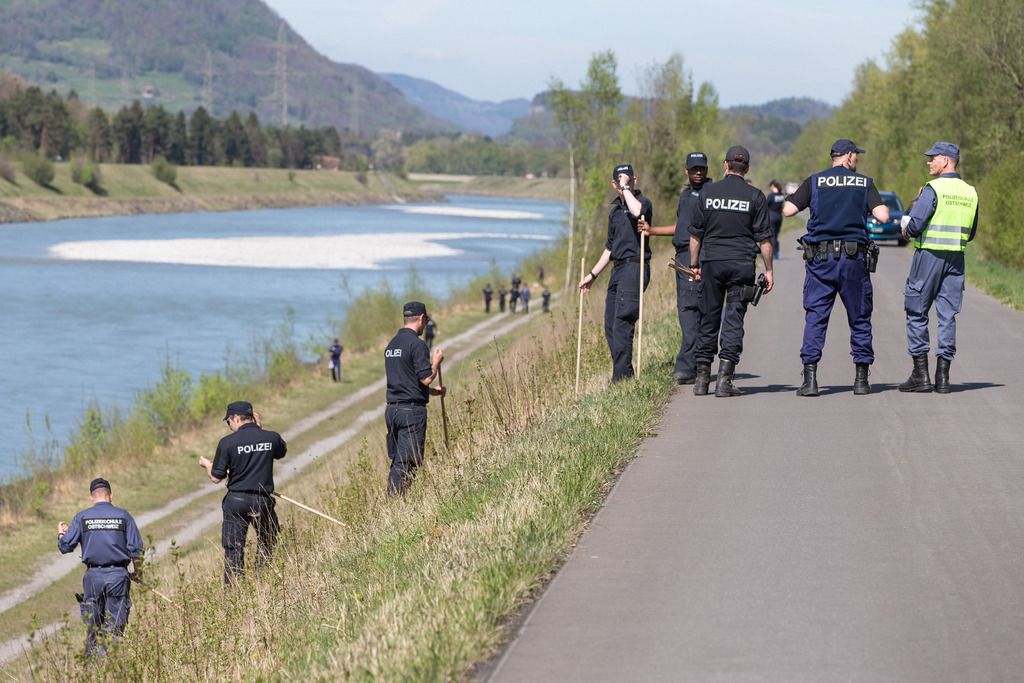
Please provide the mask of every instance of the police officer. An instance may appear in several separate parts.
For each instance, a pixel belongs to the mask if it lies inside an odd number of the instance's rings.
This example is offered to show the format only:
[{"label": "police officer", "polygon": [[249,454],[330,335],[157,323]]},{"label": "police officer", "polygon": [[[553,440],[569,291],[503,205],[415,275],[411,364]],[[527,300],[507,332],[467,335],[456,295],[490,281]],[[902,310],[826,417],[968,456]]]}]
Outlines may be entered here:
[{"label": "police officer", "polygon": [[434,319],[428,316],[423,333],[425,343],[426,343],[428,350],[432,349],[433,344],[437,333],[437,325]]},{"label": "police officer", "polygon": [[[87,626],[86,656],[103,655],[109,642],[121,636],[127,624],[131,606],[130,595],[130,581],[142,579],[143,542],[135,521],[127,511],[113,505],[110,484],[105,478],[96,478],[90,484],[90,495],[92,506],[76,514],[69,525],[63,521],[58,524],[58,549],[63,554],[70,553],[81,543],[81,560],[87,567],[83,580],[83,594],[79,595],[81,617]],[[133,564],[133,573],[129,574],[127,566]]]},{"label": "police officer", "polygon": [[330,359],[329,363],[333,382],[342,382],[341,356],[343,348],[336,337],[329,349]]},{"label": "police officer", "polygon": [[950,392],[949,369],[956,352],[956,316],[961,310],[964,286],[964,254],[967,243],[975,238],[978,216],[978,194],[974,187],[962,180],[957,170],[960,153],[959,146],[940,140],[925,152],[929,174],[934,177],[923,189],[909,214],[905,215],[902,228],[904,239],[915,238],[915,252],[906,284],[905,303],[907,322],[908,351],[913,360],[913,371],[907,381],[898,386],[902,392],[927,392],[932,390],[928,368],[929,336],[928,329],[929,311],[934,303],[938,321],[938,339],[934,391],[945,394]]},{"label": "police officer", "polygon": [[873,293],[868,260],[874,258],[877,249],[868,234],[864,217],[870,212],[881,224],[889,222],[889,209],[882,201],[872,179],[856,172],[859,156],[864,150],[848,139],[838,139],[831,148],[832,167],[807,178],[783,204],[783,215],[789,217],[810,206],[807,233],[801,239],[805,262],[805,282],[803,290],[805,321],[801,358],[803,365],[803,379],[797,394],[801,396],[818,396],[817,365],[821,357],[831,311],[838,293],[846,309],[850,330],[851,354],[855,364],[854,395],[870,394],[869,367],[874,361],[871,320],[873,305]]},{"label": "police officer", "polygon": [[542,309],[544,313],[548,313],[550,310],[550,306],[551,292],[546,286],[542,292]]},{"label": "police officer", "polygon": [[218,444],[213,461],[201,456],[199,462],[213,483],[217,484],[227,478],[227,491],[222,503],[222,543],[225,553],[224,583],[230,584],[244,573],[244,552],[249,524],[255,528],[258,547],[257,569],[270,560],[279,530],[279,523],[275,512],[273,468],[274,461],[285,457],[288,447],[279,433],[262,429],[260,420],[251,403],[239,400],[228,405],[224,419],[232,433],[222,438]]},{"label": "police officer", "polygon": [[485,313],[490,313],[491,302],[493,298],[493,290],[490,283],[487,283],[483,291],[484,300],[485,308]]},{"label": "police officer", "polygon": [[[702,152],[692,152],[687,155],[686,164],[688,183],[681,192],[677,210],[677,222],[673,225],[651,227],[646,230],[649,235],[672,235],[676,263],[690,268],[691,262],[689,249],[690,239],[689,228],[692,222],[693,210],[697,204],[700,190],[709,179],[707,175],[708,167],[707,156]],[[681,332],[681,346],[675,362],[674,376],[677,384],[693,384],[695,379],[695,357],[698,333],[701,318],[698,296],[698,284],[691,278],[676,271],[677,310]],[[647,223],[641,222],[642,229]]]},{"label": "police officer", "polygon": [[[650,243],[646,244],[644,255],[640,253],[640,236],[638,230],[638,219],[643,216],[648,225],[654,221],[652,203],[636,187],[636,179],[632,165],[622,164],[613,168],[611,185],[617,194],[612,204],[608,220],[608,235],[605,249],[597,263],[578,285],[582,291],[588,291],[609,262],[614,264],[606,295],[604,328],[613,363],[612,382],[634,376],[632,354],[635,325],[639,315],[640,285],[640,258],[648,266],[651,255]],[[650,267],[645,267],[644,290],[650,281]]]},{"label": "police officer", "polygon": [[424,342],[418,338],[424,331],[428,318],[425,304],[413,300],[403,306],[403,326],[387,346],[385,352],[385,366],[387,382],[385,420],[387,428],[387,450],[391,463],[387,490],[390,495],[403,494],[411,482],[416,468],[422,463],[425,444],[428,399],[430,394],[444,396],[444,386],[430,387],[437,374],[444,356],[440,348],[434,350],[432,356]]},{"label": "police officer", "polygon": [[[707,395],[709,387],[711,363],[717,351],[721,360],[714,395],[721,397],[740,395],[741,391],[733,385],[733,375],[742,351],[744,315],[755,293],[755,256],[759,250],[765,266],[765,292],[770,292],[773,286],[771,231],[764,194],[744,179],[750,164],[749,151],[738,145],[730,148],[723,163],[724,177],[720,181],[704,185],[700,191],[690,228],[690,256],[700,287],[701,323],[696,359],[695,395]],[[717,347],[721,331],[721,350]]]},{"label": "police officer", "polygon": [[503,286],[499,286],[498,294],[499,302],[499,312],[504,313],[506,309],[506,297],[508,292]]},{"label": "police officer", "polygon": [[512,284],[509,293],[509,309],[512,314],[516,313],[520,292],[517,279],[513,278]]},{"label": "police officer", "polygon": [[521,288],[520,293],[520,297],[522,301],[523,305],[523,312],[528,314],[529,310],[530,290],[528,285],[524,284]]},{"label": "police officer", "polygon": [[766,197],[772,234],[773,258],[777,260],[780,256],[780,250],[779,235],[781,228],[783,217],[782,211],[785,196],[782,192],[782,186],[778,181],[773,179],[769,184],[769,192]]}]

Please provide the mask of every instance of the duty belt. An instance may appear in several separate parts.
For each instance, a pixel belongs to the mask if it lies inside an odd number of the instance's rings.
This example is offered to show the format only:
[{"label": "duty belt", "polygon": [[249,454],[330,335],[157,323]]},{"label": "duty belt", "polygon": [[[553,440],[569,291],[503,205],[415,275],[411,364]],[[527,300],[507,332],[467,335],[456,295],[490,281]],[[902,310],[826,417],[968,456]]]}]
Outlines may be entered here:
[{"label": "duty belt", "polygon": [[640,257],[627,257],[629,258],[617,259],[613,259],[613,264],[617,266],[622,264],[629,263],[640,263]]},{"label": "duty belt", "polygon": [[87,564],[87,567],[91,569],[96,568],[110,568],[114,567],[125,568],[128,566],[128,562],[115,562],[117,563],[99,564]]},{"label": "duty belt", "polygon": [[865,253],[867,250],[867,244],[855,241],[833,240],[824,240],[820,242],[813,242],[801,241],[804,248],[804,258],[809,261],[812,260],[815,254],[820,255],[822,260],[827,259],[829,255],[838,260],[844,252],[848,257],[852,257],[859,253]]},{"label": "duty belt", "polygon": [[409,405],[422,407],[426,407],[425,403],[414,401],[399,401],[395,402],[388,402],[387,405],[390,406],[394,406]]}]

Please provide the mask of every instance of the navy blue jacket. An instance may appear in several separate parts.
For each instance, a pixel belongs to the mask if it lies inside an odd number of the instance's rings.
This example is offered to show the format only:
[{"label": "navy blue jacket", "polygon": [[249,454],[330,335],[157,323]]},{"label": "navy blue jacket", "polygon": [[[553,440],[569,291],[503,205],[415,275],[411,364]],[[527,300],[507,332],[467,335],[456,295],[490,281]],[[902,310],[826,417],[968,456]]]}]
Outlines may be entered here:
[{"label": "navy blue jacket", "polygon": [[841,240],[867,243],[869,239],[865,221],[868,214],[883,202],[871,178],[849,170],[842,166],[836,166],[808,177],[788,199],[799,209],[810,208],[810,216],[807,222],[806,242],[816,243],[828,240]]},{"label": "navy blue jacket", "polygon": [[135,521],[128,512],[108,502],[101,501],[75,515],[66,533],[58,539],[58,549],[63,554],[71,553],[80,542],[82,547],[82,562],[90,566],[124,564],[143,555],[143,542]]}]

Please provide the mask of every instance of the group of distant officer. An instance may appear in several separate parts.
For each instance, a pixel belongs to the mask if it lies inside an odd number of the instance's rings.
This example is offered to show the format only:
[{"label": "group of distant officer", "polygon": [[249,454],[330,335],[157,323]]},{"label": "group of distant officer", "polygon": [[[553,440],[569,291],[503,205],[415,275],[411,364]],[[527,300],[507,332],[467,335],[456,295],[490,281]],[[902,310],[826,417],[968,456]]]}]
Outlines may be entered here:
[{"label": "group of distant officer", "polygon": [[[726,152],[721,181],[709,180],[707,155],[700,151],[686,155],[688,183],[681,191],[675,225],[653,226],[651,201],[637,188],[637,177],[629,163],[613,168],[612,187],[616,194],[609,213],[607,242],[602,256],[578,286],[587,292],[610,262],[613,266],[606,296],[604,331],[612,357],[612,382],[633,376],[633,341],[642,290],[649,284],[649,266],[640,283],[641,259],[650,264],[650,242],[641,250],[641,235],[671,235],[675,251],[678,314],[682,337],[674,374],[678,384],[693,384],[695,396],[709,393],[712,362],[717,353],[720,360],[714,394],[719,397],[743,394],[732,382],[743,348],[744,318],[749,304],[774,289],[773,257],[777,257],[780,219],[810,209],[805,233],[799,240],[805,263],[803,298],[805,321],[801,357],[804,372],[798,396],[818,396],[817,366],[822,354],[829,317],[837,294],[844,304],[851,331],[851,352],[855,366],[853,392],[858,395],[870,394],[869,369],[874,360],[871,322],[873,295],[870,274],[876,269],[878,248],[867,233],[867,216],[886,224],[891,218],[872,179],[856,171],[861,148],[849,139],[839,139],[830,148],[831,167],[808,177],[788,198],[774,180],[769,198],[744,179],[750,167],[750,153],[738,144]],[[898,387],[901,391],[950,393],[949,369],[956,352],[955,331],[964,288],[964,251],[977,230],[978,194],[957,172],[960,150],[955,144],[939,141],[925,152],[931,180],[921,191],[901,225],[903,239],[913,239],[916,250],[906,285],[904,300],[909,353],[913,361],[912,374]],[[928,369],[928,314],[934,304],[938,321],[938,343],[934,385]],[[759,254],[764,264],[763,276],[756,278],[755,258]]]},{"label": "group of distant officer", "polygon": [[[529,303],[531,296],[530,285],[522,283],[522,279],[517,275],[513,275],[509,290],[502,285],[497,289],[498,304],[500,313],[506,312],[506,298],[508,302],[508,308],[511,313],[516,313],[521,300],[523,313],[529,313]],[[495,292],[489,281],[482,291],[484,302],[484,313],[490,313]],[[550,309],[551,292],[545,285],[541,294],[543,312],[547,313]],[[543,279],[543,269],[540,269],[540,278]]]}]

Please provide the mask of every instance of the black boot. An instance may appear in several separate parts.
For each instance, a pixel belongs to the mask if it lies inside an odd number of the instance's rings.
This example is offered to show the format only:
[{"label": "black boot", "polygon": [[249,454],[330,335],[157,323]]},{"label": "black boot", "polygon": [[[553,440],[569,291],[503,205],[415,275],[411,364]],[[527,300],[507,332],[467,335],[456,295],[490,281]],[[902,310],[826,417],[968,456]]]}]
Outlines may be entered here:
[{"label": "black boot", "polygon": [[855,366],[855,378],[853,388],[854,395],[865,395],[871,393],[871,388],[868,380],[869,370],[868,364],[864,363],[857,363]]},{"label": "black boot", "polygon": [[696,363],[696,373],[693,392],[695,396],[700,396],[707,395],[710,382],[710,364],[706,363]]},{"label": "black boot", "polygon": [[949,372],[951,361],[942,357],[938,357],[936,363],[936,371],[934,388],[935,392],[945,394],[951,392],[951,386],[949,380]]},{"label": "black boot", "polygon": [[678,385],[691,385],[695,383],[695,375],[684,372],[678,372],[673,375],[675,380]]},{"label": "black boot", "polygon": [[743,395],[742,391],[733,385],[732,380],[735,369],[735,362],[723,359],[720,363],[720,366],[716,383],[715,394],[716,397],[726,397]]},{"label": "black boot", "polygon": [[797,396],[819,396],[819,390],[816,378],[817,367],[817,363],[807,363],[803,365],[803,380],[801,385],[797,392]]},{"label": "black boot", "polygon": [[912,357],[913,363],[913,370],[907,381],[899,385],[898,389],[902,392],[931,392],[933,388],[930,379],[928,367],[928,358],[926,354],[917,355]]}]

